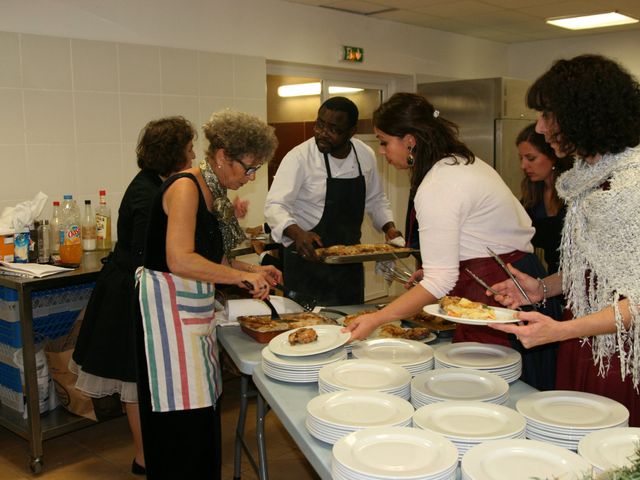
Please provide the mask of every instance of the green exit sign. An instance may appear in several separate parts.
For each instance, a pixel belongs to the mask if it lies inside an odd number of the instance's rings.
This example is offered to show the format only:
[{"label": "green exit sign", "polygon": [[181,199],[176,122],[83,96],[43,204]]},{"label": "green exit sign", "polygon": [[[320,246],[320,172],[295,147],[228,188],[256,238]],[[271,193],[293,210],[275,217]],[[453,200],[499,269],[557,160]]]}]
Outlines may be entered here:
[{"label": "green exit sign", "polygon": [[349,46],[342,46],[341,55],[341,60],[345,61],[358,63],[362,63],[364,59],[364,52],[363,48],[359,47]]}]

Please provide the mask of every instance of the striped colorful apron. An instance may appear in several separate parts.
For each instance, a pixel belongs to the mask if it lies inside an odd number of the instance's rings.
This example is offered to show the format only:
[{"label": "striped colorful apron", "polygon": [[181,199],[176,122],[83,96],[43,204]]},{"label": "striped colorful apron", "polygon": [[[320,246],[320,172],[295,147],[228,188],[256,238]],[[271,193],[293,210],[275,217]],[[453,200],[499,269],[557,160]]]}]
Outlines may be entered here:
[{"label": "striped colorful apron", "polygon": [[210,283],[182,278],[167,272],[154,271],[140,267],[135,274],[139,284],[139,301],[143,321],[145,350],[147,362],[152,408],[153,412],[162,412],[202,408],[214,405],[222,390],[222,384],[216,337],[214,303],[215,287]]}]

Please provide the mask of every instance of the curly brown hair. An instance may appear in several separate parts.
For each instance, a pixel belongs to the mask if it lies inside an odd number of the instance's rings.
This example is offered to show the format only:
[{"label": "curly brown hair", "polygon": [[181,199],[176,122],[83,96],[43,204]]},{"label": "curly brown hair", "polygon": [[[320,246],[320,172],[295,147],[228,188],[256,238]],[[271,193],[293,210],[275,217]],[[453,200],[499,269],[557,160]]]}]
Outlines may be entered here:
[{"label": "curly brown hair", "polygon": [[[573,165],[573,157],[557,157],[554,151],[551,147],[545,140],[544,135],[540,134],[535,131],[535,123],[532,123],[523,129],[519,134],[514,144],[518,145],[523,142],[527,142],[553,162],[554,168],[552,172],[554,184],[560,174],[570,169]],[[544,191],[544,181],[533,182],[526,174],[521,183],[521,202],[525,208],[530,209],[544,201],[543,195]],[[563,204],[554,188],[552,199],[552,204],[559,208]]]},{"label": "curly brown hair", "polygon": [[258,162],[267,162],[271,160],[278,144],[274,129],[256,116],[245,113],[227,109],[213,114],[207,123],[203,124],[203,131],[209,142],[206,154],[214,158],[217,150],[222,149],[230,160],[240,160],[247,155],[253,155]]},{"label": "curly brown hair", "polygon": [[418,187],[433,165],[441,159],[455,155],[465,159],[464,164],[475,162],[475,156],[471,151],[458,137],[459,129],[456,124],[435,113],[435,108],[425,97],[412,93],[401,92],[393,95],[373,112],[373,123],[376,128],[389,135],[401,138],[408,134],[413,135],[416,140],[415,150],[412,152],[416,162],[412,168],[410,198],[414,197]]},{"label": "curly brown hair", "polygon": [[636,79],[620,65],[612,60],[598,55],[581,55],[568,60],[564,59],[556,61],[551,68],[534,82],[527,94],[527,103],[530,108],[543,112],[549,112],[554,115],[560,129],[556,139],[565,153],[569,155],[574,154],[585,157],[608,153],[618,153],[629,147],[637,146],[640,141],[640,87]]},{"label": "curly brown hair", "polygon": [[197,133],[191,123],[182,116],[173,116],[151,121],[144,127],[140,134],[136,150],[138,168],[150,170],[161,176],[166,176],[177,171],[185,166],[186,160],[185,150],[188,144],[196,138]]}]

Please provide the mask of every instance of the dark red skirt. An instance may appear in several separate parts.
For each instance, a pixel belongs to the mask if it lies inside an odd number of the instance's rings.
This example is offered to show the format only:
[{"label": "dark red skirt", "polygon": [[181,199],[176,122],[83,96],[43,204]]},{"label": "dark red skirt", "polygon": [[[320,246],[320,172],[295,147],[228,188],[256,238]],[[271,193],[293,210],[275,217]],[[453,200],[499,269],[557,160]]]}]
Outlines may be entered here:
[{"label": "dark red skirt", "polygon": [[586,392],[601,395],[620,402],[628,408],[630,413],[629,425],[633,427],[640,427],[640,394],[634,389],[631,377],[627,376],[623,381],[621,377],[619,356],[615,355],[611,358],[611,365],[604,377],[599,375],[599,368],[594,363],[591,345],[587,344],[581,345],[581,339],[572,339],[560,343],[558,351],[556,382],[556,390],[570,390]]},{"label": "dark red skirt", "polygon": [[[460,272],[458,281],[449,295],[464,297],[473,301],[478,301],[493,306],[502,306],[491,296],[486,296],[484,288],[465,272],[466,267],[490,285],[508,279],[507,275],[492,257],[467,260],[460,262]],[[501,345],[511,347],[512,343],[508,334],[483,326],[458,324],[453,338],[453,342],[471,341]],[[516,251],[500,256],[505,263],[513,263],[523,258],[527,253]]]},{"label": "dark red skirt", "polygon": [[[540,390],[552,390],[555,386],[556,359],[557,343],[543,345],[527,350],[513,335],[504,333],[484,326],[458,324],[453,338],[453,342],[477,342],[507,346],[515,349],[522,355],[523,369],[521,380]],[[474,301],[479,301],[494,306],[501,306],[490,296],[485,295],[486,290],[464,271],[466,267],[490,285],[508,279],[507,275],[492,257],[467,260],[460,263],[460,275],[457,283],[450,295],[461,296]],[[529,254],[524,252],[514,251],[500,256],[504,262],[513,264],[517,269],[534,277],[544,277],[546,273],[539,260],[534,254]],[[555,299],[550,299],[545,308],[540,312],[555,318],[560,318],[561,313],[560,302]]]}]

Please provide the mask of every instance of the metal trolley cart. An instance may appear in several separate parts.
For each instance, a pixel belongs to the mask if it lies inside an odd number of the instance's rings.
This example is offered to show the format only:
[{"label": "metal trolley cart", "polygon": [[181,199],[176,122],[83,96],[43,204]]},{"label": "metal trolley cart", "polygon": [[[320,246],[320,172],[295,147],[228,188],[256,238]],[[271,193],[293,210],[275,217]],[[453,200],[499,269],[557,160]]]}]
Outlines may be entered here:
[{"label": "metal trolley cart", "polygon": [[[69,413],[60,406],[44,415],[40,415],[36,358],[35,336],[59,336],[68,332],[79,312],[86,303],[102,265],[100,261],[109,252],[85,252],[81,267],[72,271],[43,278],[25,278],[0,275],[0,353],[4,353],[0,361],[0,424],[28,441],[30,448],[29,466],[34,473],[41,473],[43,466],[43,441],[79,429],[95,422]],[[20,372],[15,366],[6,364],[7,353],[21,347],[24,370],[24,388],[20,379]],[[26,409],[26,420],[22,415]]]}]

